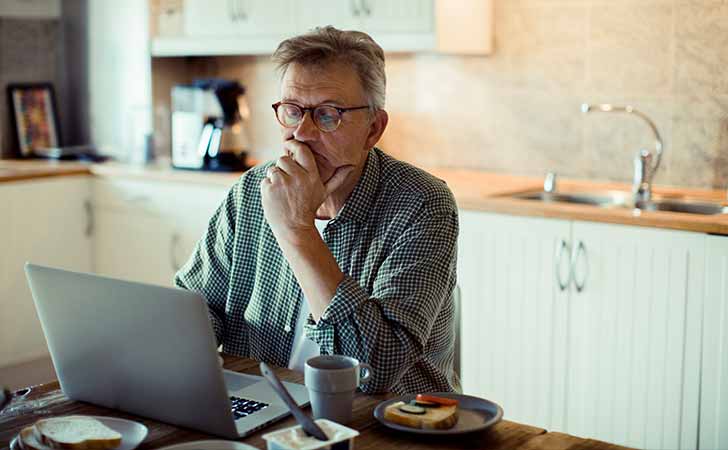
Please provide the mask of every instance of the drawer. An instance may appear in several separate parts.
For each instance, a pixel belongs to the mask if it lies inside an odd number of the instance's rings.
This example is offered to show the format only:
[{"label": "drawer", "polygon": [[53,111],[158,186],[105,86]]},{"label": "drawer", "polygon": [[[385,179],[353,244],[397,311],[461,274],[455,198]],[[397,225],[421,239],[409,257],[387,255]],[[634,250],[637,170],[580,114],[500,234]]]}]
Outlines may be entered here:
[{"label": "drawer", "polygon": [[133,214],[143,214],[169,218],[176,221],[196,223],[208,220],[226,196],[228,191],[227,187],[212,185],[200,185],[161,181],[146,181],[122,179],[96,179],[93,186],[93,207],[105,210],[121,211]]}]

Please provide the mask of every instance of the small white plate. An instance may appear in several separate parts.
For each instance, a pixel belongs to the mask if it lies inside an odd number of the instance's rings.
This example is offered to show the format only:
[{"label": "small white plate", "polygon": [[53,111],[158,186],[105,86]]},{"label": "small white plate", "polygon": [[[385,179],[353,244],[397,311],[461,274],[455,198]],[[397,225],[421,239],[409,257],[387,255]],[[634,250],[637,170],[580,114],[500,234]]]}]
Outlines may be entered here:
[{"label": "small white plate", "polygon": [[258,450],[257,448],[240,442],[221,440],[201,440],[199,441],[189,442],[167,446],[157,450]]},{"label": "small white plate", "polygon": [[[124,419],[111,417],[99,416],[88,416],[98,420],[110,428],[118,432],[122,435],[122,443],[114,450],[133,450],[143,442],[148,433],[147,427],[140,423]],[[19,434],[11,443],[11,449],[20,449]],[[39,450],[54,450],[49,447],[44,446]]]}]

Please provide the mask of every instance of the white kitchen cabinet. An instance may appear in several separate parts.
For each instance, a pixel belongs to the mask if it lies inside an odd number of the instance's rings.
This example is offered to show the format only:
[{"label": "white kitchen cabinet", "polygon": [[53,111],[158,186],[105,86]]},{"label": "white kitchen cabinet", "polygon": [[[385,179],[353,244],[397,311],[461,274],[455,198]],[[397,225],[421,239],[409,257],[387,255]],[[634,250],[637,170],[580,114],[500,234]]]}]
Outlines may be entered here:
[{"label": "white kitchen cabinet", "polygon": [[369,34],[387,51],[405,51],[432,50],[435,46],[434,0],[402,0],[394,2],[385,0],[353,0],[334,2],[326,0],[313,0],[297,3],[297,30],[302,33],[318,26],[332,25],[340,29],[353,29],[363,31]]},{"label": "white kitchen cabinet", "polygon": [[89,177],[62,177],[58,178],[3,183],[0,187],[0,195],[3,221],[1,238],[4,257],[0,294],[3,313],[0,317],[0,367],[29,361],[48,355],[47,348],[24,272],[24,263],[30,262],[78,271],[91,272],[91,252],[89,196],[91,182]]},{"label": "white kitchen cabinet", "polygon": [[706,249],[705,280],[706,292],[703,319],[703,339],[700,416],[700,449],[728,449],[728,236],[708,236]]},{"label": "white kitchen cabinet", "polygon": [[[704,234],[608,224],[579,222],[462,211],[457,279],[462,289],[462,381],[465,392],[494,400],[504,407],[506,419],[638,448],[696,448],[700,386],[700,329],[703,294],[703,274],[706,238]],[[568,285],[562,292],[560,283]]]},{"label": "white kitchen cabinet", "polygon": [[153,37],[151,44],[151,55],[156,56],[229,55],[252,54],[271,54],[283,39],[319,26],[333,25],[338,28],[360,30],[368,33],[388,52],[437,51],[448,53],[485,55],[492,51],[493,21],[493,0],[400,0],[396,1],[378,0],[310,0],[305,2],[292,0],[186,0],[184,4],[184,34],[173,36],[166,34]]},{"label": "white kitchen cabinet", "polygon": [[252,36],[273,36],[277,37],[291,32],[295,26],[295,17],[291,12],[294,6],[294,0],[185,0],[184,5],[184,24],[186,35],[193,37],[229,37]]},{"label": "white kitchen cabinet", "polygon": [[[570,225],[568,221],[527,218],[477,212],[461,211],[458,271],[458,280],[462,294],[461,300],[462,384],[465,393],[487,398],[503,405],[506,419],[550,429],[563,429],[565,389],[567,311],[569,268],[569,251]],[[557,276],[561,278],[562,290]]]},{"label": "white kitchen cabinet", "polygon": [[694,448],[697,441],[698,398],[700,349],[699,332],[703,287],[702,283],[705,245],[705,234],[578,221],[573,223],[574,273],[569,309],[567,416],[565,431],[572,434],[639,448],[671,449]]},{"label": "white kitchen cabinet", "polygon": [[97,179],[94,185],[94,267],[98,273],[129,280],[169,286],[173,285],[174,274],[189,257],[196,243],[202,235],[212,215],[227,193],[228,187],[215,185],[188,185],[176,182],[164,182],[118,179]]}]

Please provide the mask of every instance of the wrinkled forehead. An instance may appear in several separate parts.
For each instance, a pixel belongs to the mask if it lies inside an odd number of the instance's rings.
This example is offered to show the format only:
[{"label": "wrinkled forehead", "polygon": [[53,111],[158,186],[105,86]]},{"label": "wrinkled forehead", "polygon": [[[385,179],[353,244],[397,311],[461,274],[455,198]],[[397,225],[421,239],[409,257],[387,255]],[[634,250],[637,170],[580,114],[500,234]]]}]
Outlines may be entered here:
[{"label": "wrinkled forehead", "polygon": [[281,80],[280,91],[281,99],[285,101],[295,101],[304,103],[308,106],[326,102],[340,103],[344,105],[365,102],[365,97],[360,79],[353,67],[348,63],[340,61],[331,61],[326,63],[308,64],[292,63],[286,70]]}]

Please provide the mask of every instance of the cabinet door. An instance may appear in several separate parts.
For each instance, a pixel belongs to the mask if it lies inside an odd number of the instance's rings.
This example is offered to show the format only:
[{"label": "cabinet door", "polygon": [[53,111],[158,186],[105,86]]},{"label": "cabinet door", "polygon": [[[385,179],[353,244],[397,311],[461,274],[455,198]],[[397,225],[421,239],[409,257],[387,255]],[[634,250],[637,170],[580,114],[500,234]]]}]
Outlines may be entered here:
[{"label": "cabinet door", "polygon": [[721,449],[728,448],[728,236],[707,236],[706,241],[706,285],[703,321],[703,355],[702,360],[699,449]]},{"label": "cabinet door", "polygon": [[572,243],[575,249],[573,288],[569,311],[569,360],[566,432],[637,448],[695,448],[697,434],[699,366],[699,335],[705,238],[703,234],[606,224],[574,222]]},{"label": "cabinet door", "polygon": [[304,33],[316,27],[331,25],[337,28],[346,30],[353,29],[360,29],[362,25],[361,17],[362,15],[361,8],[358,0],[341,0],[337,1],[323,0],[311,0],[303,2],[296,2],[297,30],[300,33]]},{"label": "cabinet door", "polygon": [[287,34],[293,32],[295,25],[295,18],[292,12],[294,7],[293,0],[186,0],[184,13],[185,21],[185,31],[189,36],[216,37],[253,36]]},{"label": "cabinet door", "polygon": [[558,252],[570,237],[570,222],[558,220],[507,216],[495,214],[461,211],[458,268],[458,282],[461,288],[461,373],[464,392],[493,400],[503,406],[506,419],[552,429],[562,429],[564,416],[564,385],[566,366],[566,314],[568,291],[560,289],[557,274],[559,252],[562,256],[560,276],[565,285],[568,281],[568,249]]},{"label": "cabinet door", "polygon": [[87,207],[90,195],[90,181],[87,177],[73,178],[64,177],[40,181],[8,183],[3,189],[3,207],[9,214],[3,217],[5,232],[1,238],[8,240],[4,243],[5,263],[5,277],[1,290],[3,314],[0,314],[0,367],[28,361],[47,355],[47,348],[24,272],[24,263],[31,262],[71,270],[87,272],[91,271],[91,247],[89,213]]},{"label": "cabinet door", "polygon": [[359,4],[362,11],[362,22],[363,30],[374,35],[381,33],[403,33],[403,34],[432,32],[434,28],[434,7],[433,0],[400,0],[395,2],[388,0],[360,0]]},{"label": "cabinet door", "polygon": [[175,236],[171,227],[160,218],[149,214],[141,214],[129,211],[108,210],[97,206],[95,213],[95,228],[94,257],[95,269],[99,274],[127,280],[167,286],[173,286]]}]

